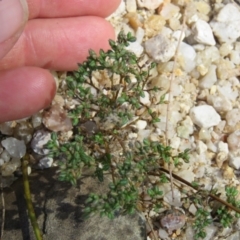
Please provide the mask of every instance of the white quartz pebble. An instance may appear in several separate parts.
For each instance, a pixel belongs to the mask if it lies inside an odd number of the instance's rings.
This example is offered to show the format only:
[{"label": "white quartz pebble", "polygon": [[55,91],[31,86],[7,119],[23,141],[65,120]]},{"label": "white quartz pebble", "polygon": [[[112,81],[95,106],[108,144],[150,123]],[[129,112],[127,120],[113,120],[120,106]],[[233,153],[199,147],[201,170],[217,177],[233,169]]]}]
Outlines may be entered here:
[{"label": "white quartz pebble", "polygon": [[228,136],[227,140],[230,150],[234,150],[233,151],[240,149],[240,130],[237,130],[235,131]]},{"label": "white quartz pebble", "polygon": [[3,147],[4,147],[11,157],[18,158],[20,159],[21,158],[25,155],[26,151],[26,146],[23,140],[19,140],[15,138],[11,137],[9,137],[2,141],[1,142]]},{"label": "white quartz pebble", "polygon": [[192,32],[194,36],[193,36],[195,40],[199,43],[205,44],[208,45],[215,45],[216,43],[213,35],[212,30],[209,24],[206,22],[200,19],[198,19],[195,24],[194,24],[192,28]]},{"label": "white quartz pebble", "polygon": [[159,7],[160,4],[163,3],[164,0],[137,0],[139,8],[140,7],[144,7],[150,10],[153,10]]},{"label": "white quartz pebble", "polygon": [[129,45],[125,48],[130,51],[131,51],[136,54],[136,56],[140,57],[143,52],[143,49],[142,42],[145,32],[143,28],[139,27],[138,28],[136,32],[136,41],[134,42],[129,43]]},{"label": "white quartz pebble", "polygon": [[177,42],[178,41],[171,41],[168,37],[161,33],[150,39],[145,42],[145,49],[148,55],[154,59],[154,61],[159,62],[166,62],[170,60],[174,55],[176,50]]},{"label": "white quartz pebble", "polygon": [[48,157],[44,157],[40,159],[38,165],[41,169],[50,168],[52,166],[53,162],[53,158]]},{"label": "white quartz pebble", "polygon": [[232,108],[232,104],[230,100],[226,97],[226,94],[224,94],[218,93],[220,94],[213,95],[209,95],[207,98],[207,102],[213,106],[215,110],[219,111],[220,112],[226,112],[231,110]]},{"label": "white quartz pebble", "polygon": [[171,3],[169,3],[163,6],[161,11],[160,14],[165,19],[167,20],[170,19],[179,12],[180,8],[177,6]]},{"label": "white quartz pebble", "polygon": [[[165,195],[163,199],[164,199],[164,201],[171,205],[175,207],[180,207],[182,205],[181,200],[181,194],[179,190],[177,189],[173,189],[173,193],[172,191],[170,191],[167,193]],[[173,197],[174,194],[174,199]]]},{"label": "white quartz pebble", "polygon": [[181,42],[179,49],[179,57],[180,61],[179,61],[182,67],[186,72],[190,72],[191,71],[195,68],[196,64],[195,60],[196,56],[196,52],[194,48],[191,46],[183,42]]},{"label": "white quartz pebble", "polygon": [[232,50],[230,54],[230,60],[235,64],[240,64],[240,55],[239,51],[235,50]]},{"label": "white quartz pebble", "polygon": [[151,103],[150,100],[150,96],[148,92],[144,91],[144,97],[140,97],[140,102],[145,105],[149,105]]},{"label": "white quartz pebble", "polygon": [[212,106],[208,105],[201,105],[199,106],[193,107],[190,111],[190,116],[192,120],[194,123],[195,124],[200,127],[207,128],[218,125],[219,124],[221,120],[220,116]]},{"label": "white quartz pebble", "polygon": [[229,165],[235,169],[238,169],[236,170],[240,169],[240,156],[234,156],[234,155],[230,153],[229,156]]},{"label": "white quartz pebble", "polygon": [[228,154],[229,150],[228,149],[228,144],[222,141],[219,141],[218,145],[218,149],[220,152],[224,152]]},{"label": "white quartz pebble", "polygon": [[136,12],[137,9],[136,0],[126,0],[126,8],[128,12]]},{"label": "white quartz pebble", "polygon": [[225,5],[218,13],[216,18],[212,21],[211,20],[210,26],[211,26],[215,36],[217,37],[220,42],[226,42],[230,43],[236,41],[240,36],[240,11],[238,7],[234,4],[229,4]]},{"label": "white quartz pebble", "polygon": [[10,161],[11,157],[7,150],[5,150],[1,153],[0,158],[5,162],[6,162]]},{"label": "white quartz pebble", "polygon": [[140,57],[143,51],[143,47],[142,47],[141,43],[140,43],[137,41],[130,43],[128,47],[126,49],[132,52],[138,57]]},{"label": "white quartz pebble", "polygon": [[44,145],[48,143],[48,142],[51,138],[51,133],[43,130],[39,130],[36,132],[35,133],[31,142],[31,146],[34,152],[35,152],[41,155],[44,155],[49,153],[49,150],[44,147]]},{"label": "white quartz pebble", "polygon": [[147,125],[147,121],[142,120],[138,120],[136,123],[136,125],[137,129],[141,130],[145,129]]},{"label": "white quartz pebble", "polygon": [[200,81],[199,86],[204,89],[207,88],[207,89],[212,87],[213,84],[217,82],[216,67],[217,69],[216,65],[211,65],[206,75],[204,76],[203,77]]}]

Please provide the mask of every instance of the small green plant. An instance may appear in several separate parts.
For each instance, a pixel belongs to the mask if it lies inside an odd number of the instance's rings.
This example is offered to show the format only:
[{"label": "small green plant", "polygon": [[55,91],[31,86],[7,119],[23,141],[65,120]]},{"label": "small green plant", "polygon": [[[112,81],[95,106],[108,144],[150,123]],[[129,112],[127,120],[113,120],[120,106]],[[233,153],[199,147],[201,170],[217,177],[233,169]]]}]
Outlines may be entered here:
[{"label": "small green plant", "polygon": [[[103,181],[106,174],[110,174],[109,192],[104,195],[91,194],[87,201],[89,207],[85,209],[85,213],[89,214],[97,212],[112,218],[117,210],[126,213],[132,213],[137,209],[141,209],[144,205],[144,195],[150,196],[154,201],[153,207],[160,207],[158,199],[163,195],[159,185],[167,181],[165,174],[160,174],[159,182],[149,188],[145,187],[149,180],[149,172],[171,162],[177,165],[183,160],[188,162],[188,150],[173,157],[171,146],[165,146],[159,142],[153,142],[146,139],[142,141],[131,140],[128,136],[132,129],[132,124],[139,119],[147,121],[151,126],[160,120],[152,109],[142,103],[141,99],[147,94],[151,97],[160,89],[147,87],[151,74],[151,70],[155,67],[155,63],[150,63],[145,61],[126,49],[130,42],[135,41],[134,37],[130,34],[124,35],[121,31],[116,42],[109,40],[111,49],[106,52],[101,50],[98,56],[93,50],[89,51],[89,56],[83,64],[79,64],[79,69],[67,78],[68,96],[79,101],[78,105],[68,113],[73,122],[75,135],[69,142],[58,144],[56,134],[52,134],[52,139],[48,144],[52,156],[60,160],[59,180],[68,181],[75,185],[80,177],[83,167],[94,167],[95,175],[99,181]],[[160,96],[156,104],[162,104],[164,97]],[[85,131],[89,124],[93,126],[90,130]]]},{"label": "small green plant", "polygon": [[[173,154],[172,148],[163,144],[159,141],[151,141],[147,139],[138,139],[129,137],[129,133],[137,130],[134,126],[136,121],[144,119],[153,130],[155,123],[160,121],[153,107],[164,102],[164,96],[159,95],[159,89],[155,87],[150,88],[151,71],[155,68],[156,64],[144,60],[126,49],[130,42],[136,41],[131,34],[124,35],[121,31],[116,42],[109,40],[111,50],[105,52],[101,49],[98,55],[91,49],[86,61],[79,65],[78,70],[70,74],[67,79],[68,95],[70,102],[73,98],[77,103],[75,107],[69,111],[69,115],[72,120],[74,136],[67,142],[59,142],[57,134],[52,134],[52,138],[47,145],[50,150],[50,155],[59,161],[59,179],[75,185],[81,176],[84,167],[95,169],[93,176],[103,183],[106,176],[110,176],[109,189],[105,194],[101,195],[92,192],[86,201],[88,205],[85,209],[86,216],[98,213],[102,216],[113,218],[118,212],[131,214],[136,211],[145,209],[146,196],[151,199],[151,209],[158,209],[162,207],[163,195],[161,185],[172,180],[170,176],[195,190],[199,193],[193,198],[193,202],[198,206],[193,227],[195,231],[195,238],[200,239],[206,236],[204,228],[212,222],[211,210],[205,206],[201,199],[209,197],[223,205],[217,210],[217,217],[224,227],[229,226],[233,221],[231,209],[239,213],[240,202],[236,200],[237,192],[235,188],[226,187],[227,202],[220,200],[214,192],[201,191],[197,182],[190,183],[163,167],[169,165],[180,166],[182,161],[189,162],[189,150]],[[140,101],[148,95],[151,102],[151,107]],[[155,176],[155,182],[151,183],[150,176]]]},{"label": "small green plant", "polygon": [[195,232],[195,239],[204,239],[206,237],[206,233],[204,228],[210,224],[212,223],[212,219],[209,211],[204,209],[205,208],[198,208],[195,217],[195,221],[193,225],[193,228]]},{"label": "small green plant", "polygon": [[[224,206],[224,205],[217,209],[216,215],[223,227],[230,227],[236,219],[240,217],[240,215],[239,213],[235,213],[230,209],[226,206]],[[225,189],[227,199],[225,200],[233,206],[237,208],[240,208],[240,201],[236,199],[239,193],[235,187],[226,186]]]}]

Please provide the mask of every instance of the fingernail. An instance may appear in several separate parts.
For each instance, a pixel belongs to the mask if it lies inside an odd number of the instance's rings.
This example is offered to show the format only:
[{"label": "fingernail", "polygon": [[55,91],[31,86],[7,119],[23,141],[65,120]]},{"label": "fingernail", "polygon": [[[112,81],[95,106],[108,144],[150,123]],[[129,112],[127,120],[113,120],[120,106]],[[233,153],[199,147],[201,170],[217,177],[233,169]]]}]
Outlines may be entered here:
[{"label": "fingernail", "polygon": [[0,3],[0,26],[1,24],[0,31],[0,43],[1,43],[7,40],[16,34],[20,30],[27,20],[28,14],[28,9],[27,5],[26,0],[1,0]]}]

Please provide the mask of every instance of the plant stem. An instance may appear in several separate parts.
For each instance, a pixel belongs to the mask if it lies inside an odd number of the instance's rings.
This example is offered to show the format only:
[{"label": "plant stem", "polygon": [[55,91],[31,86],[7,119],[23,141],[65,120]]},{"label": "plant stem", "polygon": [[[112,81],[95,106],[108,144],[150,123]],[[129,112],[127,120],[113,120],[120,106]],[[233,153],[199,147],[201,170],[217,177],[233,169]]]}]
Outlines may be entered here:
[{"label": "plant stem", "polygon": [[23,177],[24,193],[28,211],[28,215],[30,219],[35,235],[36,239],[38,240],[42,240],[42,234],[39,228],[36,217],[32,202],[31,195],[31,193],[29,184],[27,168],[28,166],[28,162],[29,156],[26,154],[22,159],[22,167]]},{"label": "plant stem", "polygon": [[[235,207],[227,202],[221,199],[215,195],[210,193],[207,193],[208,196],[222,204],[234,211],[240,214],[240,209]],[[179,181],[192,188],[196,190],[197,191],[201,190],[199,188],[194,186],[189,182],[184,179],[173,173],[172,174],[173,178],[178,180]],[[159,170],[162,172],[164,172],[170,175],[170,171],[164,168],[160,167]],[[158,176],[159,176],[159,173],[153,172],[149,172],[149,175]]]}]

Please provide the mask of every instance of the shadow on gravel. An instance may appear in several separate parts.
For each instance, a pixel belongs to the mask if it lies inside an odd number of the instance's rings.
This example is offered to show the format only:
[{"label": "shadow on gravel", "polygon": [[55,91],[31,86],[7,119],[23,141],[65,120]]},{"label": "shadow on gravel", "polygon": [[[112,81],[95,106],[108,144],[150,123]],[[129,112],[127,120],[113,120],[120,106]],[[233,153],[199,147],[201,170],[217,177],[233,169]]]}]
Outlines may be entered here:
[{"label": "shadow on gravel", "polygon": [[[113,220],[96,216],[86,220],[83,217],[84,204],[87,197],[90,192],[103,193],[107,187],[107,183],[100,183],[96,180],[90,177],[90,172],[86,172],[78,183],[78,187],[73,187],[67,183],[61,182],[56,179],[56,168],[51,168],[40,171],[36,171],[29,176],[30,185],[34,207],[40,228],[44,235],[45,240],[97,240],[146,240],[145,227],[145,220],[138,214],[130,216],[119,216]],[[4,189],[5,209],[6,212],[4,226],[3,240],[33,240],[35,239],[31,225],[28,219],[26,206],[23,191],[23,187],[22,178],[18,178],[10,187]],[[3,218],[0,215],[1,223]]]}]

